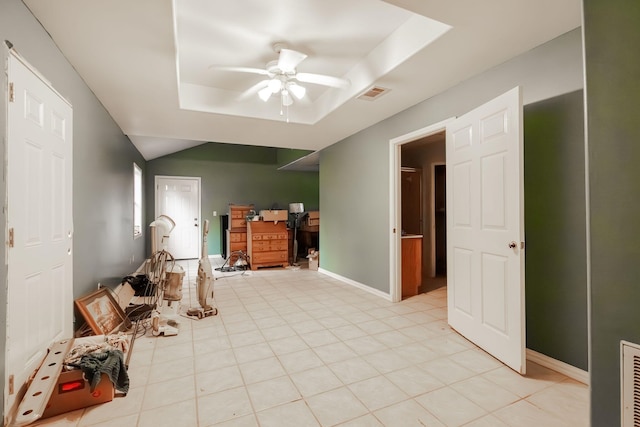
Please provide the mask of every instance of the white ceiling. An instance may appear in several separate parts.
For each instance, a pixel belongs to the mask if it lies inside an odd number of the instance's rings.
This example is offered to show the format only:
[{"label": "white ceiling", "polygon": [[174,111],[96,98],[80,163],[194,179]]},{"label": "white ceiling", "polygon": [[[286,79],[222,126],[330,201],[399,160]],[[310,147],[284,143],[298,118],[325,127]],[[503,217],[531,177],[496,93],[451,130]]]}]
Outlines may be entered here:
[{"label": "white ceiling", "polygon": [[[218,0],[23,0],[122,129],[147,160],[208,142],[218,142],[313,150],[319,150],[449,88],[455,84],[581,25],[581,0]],[[264,103],[251,88],[265,78],[256,74],[221,71],[214,66],[233,66],[261,68],[278,57],[272,46],[278,41],[309,56],[296,69],[300,72],[324,74],[349,79],[351,84],[346,90],[304,83],[308,96],[289,107],[288,114],[280,115],[280,102],[276,96]],[[356,97],[374,85],[391,89],[375,101],[360,100]]]}]

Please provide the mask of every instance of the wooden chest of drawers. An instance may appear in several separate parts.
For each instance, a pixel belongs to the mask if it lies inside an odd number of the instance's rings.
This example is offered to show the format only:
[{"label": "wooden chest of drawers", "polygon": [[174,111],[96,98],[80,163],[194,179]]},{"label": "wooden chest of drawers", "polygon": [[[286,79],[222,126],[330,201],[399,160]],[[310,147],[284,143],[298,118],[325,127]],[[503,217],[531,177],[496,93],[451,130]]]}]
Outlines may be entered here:
[{"label": "wooden chest of drawers", "polygon": [[250,260],[251,269],[255,270],[261,267],[278,266],[288,267],[288,231],[284,222],[273,223],[275,222],[249,221],[247,229],[247,243]]},{"label": "wooden chest of drawers", "polygon": [[237,250],[247,254],[247,224],[246,217],[249,212],[254,209],[254,205],[241,205],[229,204],[229,227],[226,231],[227,235],[227,254],[229,265],[233,265],[238,258]]}]

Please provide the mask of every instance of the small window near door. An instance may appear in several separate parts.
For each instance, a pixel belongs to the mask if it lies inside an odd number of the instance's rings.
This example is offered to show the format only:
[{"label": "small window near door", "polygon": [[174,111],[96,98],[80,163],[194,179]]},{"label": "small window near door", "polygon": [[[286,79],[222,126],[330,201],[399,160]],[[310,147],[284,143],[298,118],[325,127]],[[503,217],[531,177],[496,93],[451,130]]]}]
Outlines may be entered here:
[{"label": "small window near door", "polygon": [[134,163],[133,165],[134,179],[134,207],[133,205],[134,218],[133,225],[134,223],[133,232],[134,239],[142,235],[142,170],[138,165]]}]

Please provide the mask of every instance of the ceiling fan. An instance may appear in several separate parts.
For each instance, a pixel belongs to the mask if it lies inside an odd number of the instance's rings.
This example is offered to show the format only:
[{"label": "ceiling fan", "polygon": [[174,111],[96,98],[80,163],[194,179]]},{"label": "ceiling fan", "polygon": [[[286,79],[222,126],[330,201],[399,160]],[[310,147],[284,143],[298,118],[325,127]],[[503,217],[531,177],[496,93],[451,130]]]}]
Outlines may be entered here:
[{"label": "ceiling fan", "polygon": [[251,89],[258,90],[258,96],[265,102],[269,100],[271,96],[279,93],[282,105],[287,107],[293,103],[293,98],[302,99],[306,93],[306,88],[299,83],[308,83],[344,89],[350,85],[350,81],[342,78],[320,74],[297,72],[296,67],[309,56],[305,54],[288,48],[282,43],[276,43],[273,47],[275,52],[279,55],[278,59],[267,62],[265,69],[239,66],[212,66],[208,68],[222,71],[241,72],[257,74],[267,76],[267,79],[260,82]]}]

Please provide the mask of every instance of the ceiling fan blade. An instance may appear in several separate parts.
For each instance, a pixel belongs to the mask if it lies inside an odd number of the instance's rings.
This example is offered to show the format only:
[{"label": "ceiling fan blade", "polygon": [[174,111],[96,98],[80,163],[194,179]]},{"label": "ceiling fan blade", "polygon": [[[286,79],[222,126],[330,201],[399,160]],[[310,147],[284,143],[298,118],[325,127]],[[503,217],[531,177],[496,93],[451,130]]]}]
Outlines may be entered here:
[{"label": "ceiling fan blade", "polygon": [[282,71],[286,73],[290,73],[294,72],[296,68],[303,60],[307,58],[307,55],[300,52],[284,48],[280,50],[278,62],[278,68]]},{"label": "ceiling fan blade", "polygon": [[344,89],[350,86],[350,81],[346,79],[325,75],[309,73],[297,73],[295,77],[298,81],[302,82],[315,84],[327,86]]},{"label": "ceiling fan blade", "polygon": [[268,75],[268,71],[265,69],[255,68],[249,67],[227,66],[222,66],[212,65],[207,68],[218,71],[240,72],[264,75]]}]

